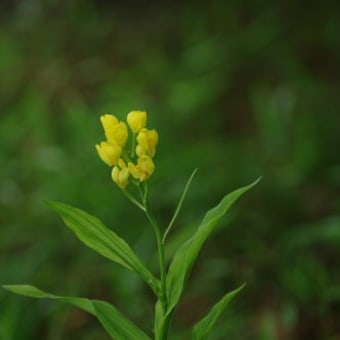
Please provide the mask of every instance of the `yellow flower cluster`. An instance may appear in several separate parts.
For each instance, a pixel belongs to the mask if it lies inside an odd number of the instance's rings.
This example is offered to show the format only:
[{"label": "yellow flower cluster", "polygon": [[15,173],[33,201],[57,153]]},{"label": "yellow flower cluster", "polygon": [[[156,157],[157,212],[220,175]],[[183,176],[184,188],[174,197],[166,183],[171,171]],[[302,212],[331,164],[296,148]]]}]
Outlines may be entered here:
[{"label": "yellow flower cluster", "polygon": [[[155,168],[153,160],[158,142],[158,134],[156,130],[150,130],[146,128],[147,118],[147,113],[144,111],[131,111],[127,116],[127,123],[119,121],[115,116],[107,114],[100,117],[104,132],[107,140],[95,145],[99,156],[108,166],[112,167],[112,179],[120,188],[124,189],[129,183],[130,176],[135,179],[141,182],[146,181],[151,175]],[[128,138],[128,131],[127,124],[130,128],[132,132],[132,136],[131,140],[133,147],[133,151],[126,150],[126,145]]]}]

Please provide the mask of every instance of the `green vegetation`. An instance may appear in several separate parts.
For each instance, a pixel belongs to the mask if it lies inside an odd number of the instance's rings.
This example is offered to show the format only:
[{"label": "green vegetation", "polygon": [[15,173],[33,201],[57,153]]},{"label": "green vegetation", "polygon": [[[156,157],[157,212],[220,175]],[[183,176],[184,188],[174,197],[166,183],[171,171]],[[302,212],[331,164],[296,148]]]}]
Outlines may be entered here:
[{"label": "green vegetation", "polygon": [[[3,1],[0,6],[0,103],[1,107],[0,126],[0,284],[30,283],[61,296],[84,296],[94,299],[110,301],[144,329],[153,329],[148,317],[153,311],[153,298],[136,275],[111,264],[81,244],[45,204],[46,200],[64,201],[99,217],[127,240],[134,250],[153,270],[157,270],[152,233],[141,211],[131,215],[131,206],[108,176],[107,170],[98,158],[94,146],[103,137],[98,119],[103,112],[122,116],[132,109],[148,111],[150,120],[160,133],[160,143],[155,158],[157,169],[150,180],[150,196],[156,215],[165,220],[170,219],[183,188],[193,168],[199,167],[175,226],[168,237],[172,251],[165,255],[170,258],[186,235],[202,218],[205,211],[216,204],[216,198],[262,175],[262,182],[231,209],[225,224],[207,243],[193,272],[191,290],[184,290],[184,299],[174,319],[175,339],[186,338],[188,331],[225,292],[247,281],[247,286],[224,314],[211,338],[250,339],[336,339],[340,334],[340,271],[339,264],[340,226],[340,160],[339,147],[340,125],[339,75],[340,31],[339,4],[334,1],[316,4],[290,1],[271,3],[251,1],[247,4],[235,1],[185,2],[174,5],[148,1],[147,7],[136,1],[130,3],[88,0],[64,2],[23,0],[19,1]],[[0,290],[0,339],[13,340],[109,339],[94,318],[72,307],[15,296]]]}]

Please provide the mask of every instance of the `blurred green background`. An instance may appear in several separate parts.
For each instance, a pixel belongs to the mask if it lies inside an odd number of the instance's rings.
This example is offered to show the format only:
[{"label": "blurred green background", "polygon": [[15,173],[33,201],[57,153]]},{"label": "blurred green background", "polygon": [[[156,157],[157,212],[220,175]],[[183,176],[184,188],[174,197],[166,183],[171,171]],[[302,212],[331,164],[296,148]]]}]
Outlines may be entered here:
[{"label": "blurred green background", "polygon": [[[123,118],[129,110],[142,109],[149,112],[149,126],[159,130],[160,140],[156,158],[157,170],[150,181],[153,209],[163,224],[168,221],[187,179],[194,168],[199,168],[170,240],[168,257],[197,224],[206,210],[214,205],[224,194],[263,176],[263,180],[234,206],[218,231],[204,247],[175,318],[172,339],[187,339],[189,329],[223,293],[247,281],[247,286],[223,315],[211,339],[340,339],[340,333],[340,66],[340,4],[336,1],[314,2],[276,1],[185,1],[181,2],[84,0],[78,1],[36,0],[1,0],[0,8],[0,283],[31,283],[56,294],[81,296],[109,300],[146,330],[152,329],[153,297],[138,277],[101,257],[81,244],[46,205],[45,200],[58,200],[74,205],[100,217],[104,222],[128,240],[147,265],[157,272],[154,238],[146,220],[123,196],[110,180],[109,169],[96,155],[94,144],[103,139],[99,118],[102,113],[111,113]],[[0,289],[0,340],[109,339],[95,319],[74,308],[48,301],[40,301],[12,295]]]}]

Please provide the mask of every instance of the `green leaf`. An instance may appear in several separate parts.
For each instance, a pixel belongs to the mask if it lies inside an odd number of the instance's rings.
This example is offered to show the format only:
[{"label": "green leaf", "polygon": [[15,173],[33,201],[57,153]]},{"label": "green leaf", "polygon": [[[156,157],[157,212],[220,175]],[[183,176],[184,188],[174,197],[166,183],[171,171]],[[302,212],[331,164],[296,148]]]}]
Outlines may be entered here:
[{"label": "green leaf", "polygon": [[192,181],[198,169],[196,168],[191,175],[186,184],[183,192],[180,199],[173,216],[169,224],[164,233],[163,237],[162,242],[165,243],[165,240],[173,225],[179,213],[185,197]]},{"label": "green leaf", "polygon": [[179,248],[175,254],[169,268],[167,276],[168,298],[169,307],[168,308],[168,313],[171,313],[177,304],[183,291],[184,287],[193,265],[203,244],[213,231],[215,230],[217,223],[237,199],[244,193],[257,184],[260,178],[256,180],[256,181],[249,185],[241,188],[223,197],[219,204],[207,212],[194,235]]},{"label": "green leaf", "polygon": [[77,297],[67,297],[57,296],[43,291],[33,286],[27,285],[4,285],[3,288],[17,294],[37,298],[46,298],[61,301],[75,306],[91,314],[96,317],[111,337],[115,339],[130,340],[150,340],[150,337],[148,336],[122,314],[113,306],[106,302],[97,300],[93,300]]},{"label": "green leaf", "polygon": [[242,285],[242,286],[230,292],[223,296],[223,298],[212,307],[207,315],[201,320],[197,323],[195,325],[192,332],[192,340],[204,340],[208,339],[208,337],[212,329],[218,318],[225,308],[238,293],[238,292],[244,288],[245,284]]},{"label": "green leaf", "polygon": [[103,256],[132,270],[139,274],[150,286],[156,294],[158,294],[159,288],[159,281],[153,276],[136,255],[125,241],[115,233],[104,225],[99,219],[81,210],[65,204],[57,202],[48,202],[48,205],[60,215],[65,223],[83,243]]}]

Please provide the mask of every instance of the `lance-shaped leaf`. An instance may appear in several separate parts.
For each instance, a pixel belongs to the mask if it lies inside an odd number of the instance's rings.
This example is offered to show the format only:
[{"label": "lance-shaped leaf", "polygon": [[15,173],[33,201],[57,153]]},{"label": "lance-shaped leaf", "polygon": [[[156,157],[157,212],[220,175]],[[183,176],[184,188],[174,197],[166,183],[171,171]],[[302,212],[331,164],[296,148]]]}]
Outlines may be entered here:
[{"label": "lance-shaped leaf", "polygon": [[196,168],[192,173],[186,184],[183,192],[177,206],[173,216],[169,223],[169,224],[164,233],[163,238],[163,243],[165,243],[165,240],[173,225],[179,213],[186,195],[187,193],[191,183],[198,169]]},{"label": "lance-shaped leaf", "polygon": [[193,265],[203,244],[215,229],[218,222],[236,200],[244,193],[256,184],[261,179],[258,179],[253,183],[232,192],[223,197],[219,204],[207,212],[194,235],[177,250],[170,265],[167,277],[167,284],[169,293],[168,298],[169,307],[168,308],[168,313],[171,313],[177,304],[183,291],[184,287]]},{"label": "lance-shaped leaf", "polygon": [[159,288],[159,282],[144,265],[132,250],[126,242],[115,233],[104,225],[99,219],[81,210],[65,204],[57,202],[48,202],[48,205],[60,215],[65,223],[75,234],[82,242],[103,256],[132,270],[139,274],[151,287],[156,294],[158,294]]},{"label": "lance-shaped leaf", "polygon": [[195,325],[192,332],[192,340],[204,340],[208,339],[208,337],[212,329],[218,318],[230,302],[245,285],[244,283],[242,286],[230,292],[223,296],[223,298],[212,307],[207,315],[201,320],[197,323]]},{"label": "lance-shaped leaf", "polygon": [[115,339],[129,340],[131,339],[152,340],[144,332],[129,320],[113,306],[106,302],[98,300],[93,300],[77,297],[69,297],[57,296],[43,291],[31,285],[4,285],[3,288],[17,294],[37,298],[46,298],[61,301],[75,306],[91,314],[96,317],[111,337]]}]

